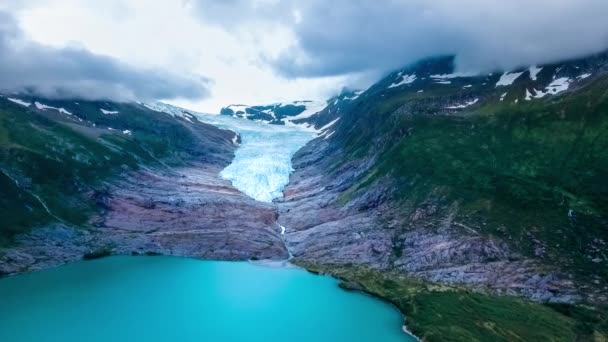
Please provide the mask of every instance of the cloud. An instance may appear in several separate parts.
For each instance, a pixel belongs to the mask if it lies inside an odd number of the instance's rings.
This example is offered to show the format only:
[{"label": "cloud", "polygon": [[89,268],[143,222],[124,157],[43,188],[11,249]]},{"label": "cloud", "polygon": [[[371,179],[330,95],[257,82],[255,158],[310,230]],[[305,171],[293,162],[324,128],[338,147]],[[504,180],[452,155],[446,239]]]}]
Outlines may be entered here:
[{"label": "cloud", "polygon": [[214,3],[206,0],[191,0],[205,21],[233,28],[239,25],[258,25],[262,22],[274,22],[289,28],[294,36],[294,44],[282,50],[278,57],[267,58],[268,63],[282,75],[290,77],[318,77],[363,72],[384,72],[416,61],[422,58],[439,55],[455,55],[458,69],[469,71],[485,71],[558,61],[598,52],[608,48],[608,0],[432,0],[333,0],[287,0],[279,3],[268,0],[264,7],[256,6],[250,1],[233,0],[214,7],[212,12],[200,4]]},{"label": "cloud", "polygon": [[174,75],[158,70],[149,70],[132,67],[113,58],[93,53],[83,48],[75,47],[57,48],[43,45],[27,39],[10,13],[0,11],[0,76],[0,90],[7,92],[17,92],[53,98],[79,98],[91,100],[105,99],[119,101],[169,99],[177,98],[196,99],[208,97],[210,81],[204,78],[196,79]]}]

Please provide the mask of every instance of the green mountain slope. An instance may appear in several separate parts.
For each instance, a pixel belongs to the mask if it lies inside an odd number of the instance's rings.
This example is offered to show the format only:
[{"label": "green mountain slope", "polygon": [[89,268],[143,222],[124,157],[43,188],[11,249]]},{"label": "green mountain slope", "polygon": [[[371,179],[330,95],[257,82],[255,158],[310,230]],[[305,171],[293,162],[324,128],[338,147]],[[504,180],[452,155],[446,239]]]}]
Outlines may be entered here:
[{"label": "green mountain slope", "polygon": [[[454,73],[453,57],[432,58],[389,74],[344,108],[337,122],[323,138],[313,142],[296,157],[296,179],[305,183],[305,175],[323,175],[316,180],[325,191],[311,194],[294,185],[286,204],[284,224],[295,230],[294,245],[298,247],[300,236],[322,236],[324,240],[340,234],[345,246],[329,246],[321,240],[311,247],[314,252],[296,254],[296,262],[309,269],[338,276],[345,288],[360,290],[385,298],[404,311],[409,329],[426,341],[605,341],[608,335],[606,316],[608,299],[608,108],[608,52],[578,60],[479,76]],[[535,296],[523,289],[543,287],[541,278],[564,281],[548,286],[550,294],[559,294],[562,286],[572,286],[582,297],[557,304],[552,296]],[[318,198],[319,211],[327,210],[327,219],[302,221],[296,212],[311,207],[301,197]],[[350,259],[328,264],[325,256],[342,249],[355,250]],[[372,225],[342,219],[349,216],[378,217]],[[360,225],[351,230],[350,221]],[[321,235],[329,228],[331,235]]]},{"label": "green mountain slope", "polygon": [[[365,159],[375,155],[375,163],[361,175],[355,187],[346,196],[387,176],[393,179],[392,196],[401,205],[417,206],[432,196],[458,204],[457,218],[481,233],[503,239],[522,253],[565,268],[589,279],[608,279],[607,267],[597,267],[607,262],[604,245],[608,239],[607,221],[608,215],[608,114],[608,77],[603,55],[590,60],[576,61],[565,65],[545,66],[535,81],[530,80],[527,70],[511,86],[495,86],[500,75],[453,78],[450,84],[439,84],[430,80],[413,83],[405,89],[386,88],[387,81],[380,82],[363,95],[354,109],[346,113],[338,123],[332,148],[339,148],[348,156],[346,160]],[[566,92],[537,99],[526,100],[526,90],[540,87],[562,76],[576,80]],[[430,67],[427,63],[407,71],[422,73]],[[432,66],[440,69],[447,62],[441,58]],[[593,74],[582,81],[576,76],[587,72]],[[567,77],[567,68],[577,73]],[[433,70],[426,73],[446,72],[450,70]]]},{"label": "green mountain slope", "polygon": [[104,181],[142,167],[165,168],[171,165],[183,165],[192,160],[206,160],[227,163],[222,153],[231,149],[230,140],[232,133],[224,132],[198,122],[195,118],[172,117],[137,104],[126,104],[78,101],[56,101],[19,96],[18,99],[29,106],[11,101],[11,97],[0,97],[0,182],[4,194],[0,200],[0,215],[2,222],[0,229],[0,241],[5,242],[15,234],[46,223],[57,221],[79,226],[85,225],[92,214],[102,209],[96,202],[97,195],[104,192]]}]

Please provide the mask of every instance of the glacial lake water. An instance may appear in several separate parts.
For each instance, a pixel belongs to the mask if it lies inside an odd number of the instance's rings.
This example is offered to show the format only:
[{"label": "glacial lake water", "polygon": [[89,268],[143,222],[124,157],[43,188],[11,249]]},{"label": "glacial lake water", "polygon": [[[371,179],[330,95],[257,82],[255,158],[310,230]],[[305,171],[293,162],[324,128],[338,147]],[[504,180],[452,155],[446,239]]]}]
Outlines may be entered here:
[{"label": "glacial lake water", "polygon": [[120,256],[80,262],[52,269],[0,279],[0,342],[48,342],[197,341],[246,341],[251,342],[294,341],[361,341],[386,342],[415,340],[401,331],[402,315],[391,305],[363,294],[345,291],[339,288],[335,279],[311,274],[303,270],[292,268],[262,266],[244,262],[205,261],[172,257],[135,257]]}]

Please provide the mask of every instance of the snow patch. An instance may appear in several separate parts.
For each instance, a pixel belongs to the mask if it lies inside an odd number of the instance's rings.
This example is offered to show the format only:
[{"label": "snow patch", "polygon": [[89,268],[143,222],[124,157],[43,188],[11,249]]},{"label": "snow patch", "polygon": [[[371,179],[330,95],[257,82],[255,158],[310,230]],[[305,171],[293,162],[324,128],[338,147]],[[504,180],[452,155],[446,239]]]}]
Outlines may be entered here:
[{"label": "snow patch", "polygon": [[399,86],[413,83],[416,79],[417,78],[415,74],[411,74],[413,75],[407,75],[401,76],[402,78],[400,82],[389,85],[388,88],[392,88],[399,87]]},{"label": "snow patch", "polygon": [[126,135],[130,135],[133,133],[129,130],[123,130],[122,133]]},{"label": "snow patch", "polygon": [[508,93],[508,92],[506,92],[502,94],[500,98],[501,103],[507,95]]},{"label": "snow patch", "polygon": [[72,115],[73,114],[63,108],[59,108],[46,105],[42,104],[38,102],[33,103],[35,104],[36,108],[40,110],[44,110],[51,109],[56,110],[61,113],[64,114],[68,115]]},{"label": "snow patch", "polygon": [[344,100],[351,100],[351,101],[356,99],[360,97],[359,96],[364,92],[362,91],[356,91],[355,93],[354,91],[354,96],[352,97],[344,97]]},{"label": "snow patch", "polygon": [[543,68],[542,67],[532,66],[529,69],[530,76],[531,80],[535,81],[537,80],[537,76]]},{"label": "snow patch", "polygon": [[577,79],[582,80],[587,78],[591,76],[593,74],[589,73],[584,73],[586,74],[583,74],[577,77]]},{"label": "snow patch", "polygon": [[566,77],[563,77],[558,79],[553,80],[545,89],[545,91],[533,89],[534,93],[533,95],[527,88],[526,91],[526,100],[542,98],[547,95],[555,95],[567,90],[572,82],[573,80]]},{"label": "snow patch", "polygon": [[519,78],[524,72],[513,73],[505,72],[500,78],[498,82],[496,83],[496,87],[503,86],[508,86],[513,84],[515,80]]},{"label": "snow patch", "polygon": [[305,107],[306,105],[306,109],[301,113],[295,116],[285,118],[281,121],[288,122],[290,122],[296,120],[308,118],[317,113],[321,111],[327,107],[327,103],[324,101],[313,101],[309,102],[306,102]]},{"label": "snow patch", "polygon": [[154,111],[163,113],[168,114],[175,117],[175,116],[182,117],[184,116],[184,113],[182,109],[160,102],[157,102],[153,103],[141,103],[143,106],[149,109]]},{"label": "snow patch", "polygon": [[475,76],[475,74],[469,73],[453,73],[451,74],[439,74],[431,75],[430,77],[433,79],[449,79],[465,77],[471,77]]},{"label": "snow patch", "polygon": [[100,110],[103,114],[108,115],[117,114],[120,112],[118,111],[114,111],[102,109],[100,107]]},{"label": "snow patch", "polygon": [[319,129],[319,131],[323,132],[324,131],[331,127],[337,122],[341,119],[339,118],[337,118]]},{"label": "snow patch", "polygon": [[571,82],[571,79],[570,79],[566,77],[556,79],[546,88],[549,93],[554,94],[554,95],[567,90],[568,89]]},{"label": "snow patch", "polygon": [[453,106],[449,106],[445,108],[449,109],[463,109],[473,105],[476,104],[479,100],[477,97],[476,99],[469,101],[464,104]]},{"label": "snow patch", "polygon": [[10,101],[23,106],[28,107],[32,104],[27,102],[26,102],[19,99],[13,98],[6,98]]}]

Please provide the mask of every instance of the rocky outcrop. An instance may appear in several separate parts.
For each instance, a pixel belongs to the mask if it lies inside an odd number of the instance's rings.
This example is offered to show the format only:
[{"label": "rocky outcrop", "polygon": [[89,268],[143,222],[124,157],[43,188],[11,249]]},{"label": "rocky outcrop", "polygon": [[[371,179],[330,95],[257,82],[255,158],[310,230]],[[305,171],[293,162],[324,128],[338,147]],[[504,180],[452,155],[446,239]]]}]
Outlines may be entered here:
[{"label": "rocky outcrop", "polygon": [[219,179],[220,167],[202,167],[196,168],[179,169],[177,175],[137,174],[114,185],[108,202],[108,212],[95,223],[102,244],[112,246],[115,251],[122,254],[133,252],[138,253],[152,252],[171,255],[188,256],[210,259],[237,260],[256,259],[283,259],[288,256],[280,235],[280,229],[276,223],[277,212],[273,205],[255,201],[236,190],[227,181]]},{"label": "rocky outcrop", "polygon": [[443,203],[440,198],[430,198],[422,205],[410,208],[406,206],[394,204],[390,199],[390,180],[382,180],[360,191],[352,190],[355,178],[366,170],[372,162],[346,165],[330,175],[333,159],[331,150],[327,142],[318,138],[297,153],[294,160],[295,172],[292,176],[292,181],[285,191],[285,197],[278,202],[280,216],[279,223],[286,227],[285,240],[293,256],[304,263],[355,265],[360,265],[380,270],[398,272],[433,282],[455,285],[462,285],[478,290],[501,294],[517,295],[544,302],[574,302],[582,298],[570,277],[531,259],[522,256],[511,250],[505,242],[479,235],[475,229],[455,220],[453,213],[457,203]]},{"label": "rocky outcrop", "polygon": [[211,259],[234,260],[263,259],[280,260],[289,257],[280,235],[280,228],[276,223],[277,213],[274,205],[255,201],[244,195],[218,176],[221,166],[200,165],[196,167],[174,169],[171,173],[150,170],[133,173],[122,179],[108,184],[108,191],[95,194],[97,201],[106,211],[93,219],[90,227],[85,229],[56,224],[34,230],[30,233],[18,236],[13,246],[0,252],[0,274],[8,274],[35,270],[59,265],[70,261],[82,259],[85,255],[103,250],[109,251],[113,254],[161,254]]}]

